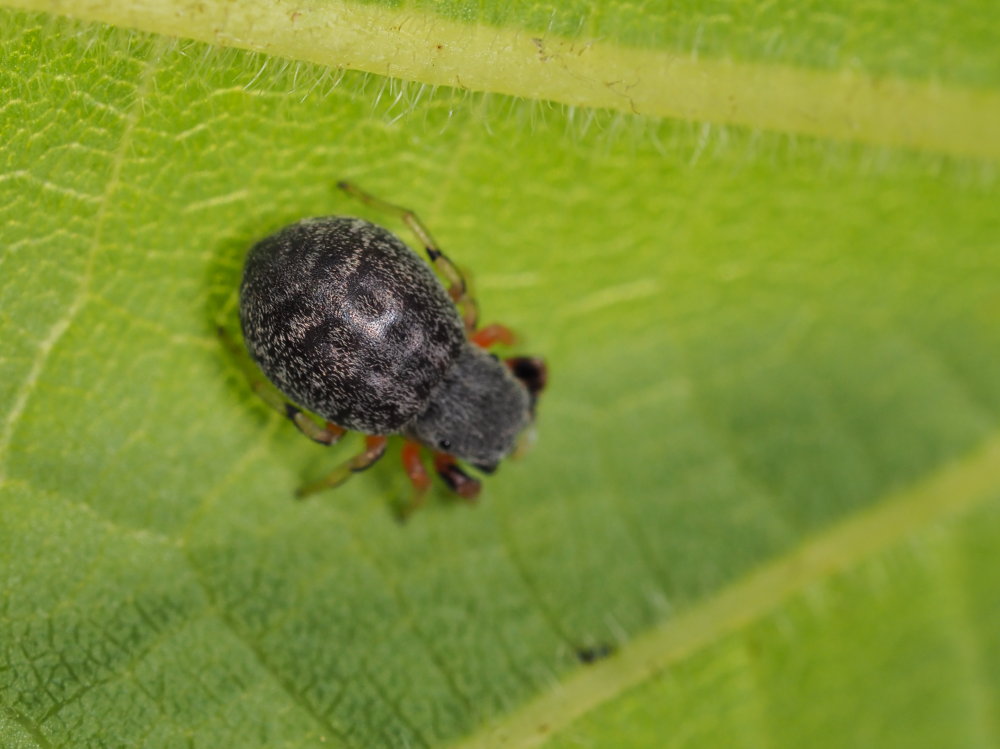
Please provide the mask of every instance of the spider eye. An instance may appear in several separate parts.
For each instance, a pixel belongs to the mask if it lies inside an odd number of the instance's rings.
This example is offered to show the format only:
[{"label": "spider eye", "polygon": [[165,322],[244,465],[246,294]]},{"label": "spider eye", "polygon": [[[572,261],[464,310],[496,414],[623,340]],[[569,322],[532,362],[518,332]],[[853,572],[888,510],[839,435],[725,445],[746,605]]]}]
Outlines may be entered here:
[{"label": "spider eye", "polygon": [[447,450],[451,448],[451,443],[448,439],[443,439],[439,441],[438,446],[441,450]]}]

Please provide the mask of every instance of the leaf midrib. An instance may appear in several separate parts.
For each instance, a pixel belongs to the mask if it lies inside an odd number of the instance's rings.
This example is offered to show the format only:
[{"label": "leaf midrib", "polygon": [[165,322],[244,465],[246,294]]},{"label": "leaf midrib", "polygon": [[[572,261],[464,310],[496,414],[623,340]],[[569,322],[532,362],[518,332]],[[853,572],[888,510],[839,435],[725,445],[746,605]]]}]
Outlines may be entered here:
[{"label": "leaf midrib", "polygon": [[239,4],[223,0],[208,0],[193,5],[185,0],[0,0],[0,5],[65,14],[74,17],[340,68],[353,69],[430,85],[498,93],[589,108],[603,108],[649,116],[701,121],[1000,161],[1000,93],[844,71],[828,72],[761,63],[701,59],[668,50],[639,49],[601,40],[571,39],[517,29],[465,24],[430,14],[329,0],[322,8],[305,9],[295,0]]}]

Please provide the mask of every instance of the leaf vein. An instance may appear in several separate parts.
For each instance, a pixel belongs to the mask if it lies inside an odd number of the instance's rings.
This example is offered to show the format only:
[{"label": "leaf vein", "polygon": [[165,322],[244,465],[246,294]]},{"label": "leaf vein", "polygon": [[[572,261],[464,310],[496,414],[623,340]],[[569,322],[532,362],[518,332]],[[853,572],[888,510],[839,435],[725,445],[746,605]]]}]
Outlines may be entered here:
[{"label": "leaf vein", "polygon": [[544,694],[513,713],[456,744],[463,749],[497,746],[502,735],[504,747],[534,747],[601,705],[713,643],[756,622],[795,595],[858,564],[937,523],[959,516],[997,497],[996,487],[1000,485],[1000,434],[995,434],[963,459],[946,465],[902,491],[882,498],[870,507],[801,543],[785,555],[763,565],[702,602],[636,638],[615,657],[581,670],[563,682],[559,689]]},{"label": "leaf vein", "polygon": [[55,348],[85,306],[89,296],[95,259],[101,247],[104,226],[112,199],[120,184],[122,170],[140,117],[145,96],[152,86],[154,75],[167,44],[167,40],[160,40],[143,66],[136,85],[136,94],[125,118],[123,130],[116,149],[112,155],[108,180],[100,200],[100,205],[94,221],[94,230],[85,261],[83,274],[78,284],[76,293],[65,312],[51,327],[39,345],[34,360],[13,399],[12,404],[0,428],[0,483],[6,476],[7,460],[15,429],[39,383],[43,372]]}]

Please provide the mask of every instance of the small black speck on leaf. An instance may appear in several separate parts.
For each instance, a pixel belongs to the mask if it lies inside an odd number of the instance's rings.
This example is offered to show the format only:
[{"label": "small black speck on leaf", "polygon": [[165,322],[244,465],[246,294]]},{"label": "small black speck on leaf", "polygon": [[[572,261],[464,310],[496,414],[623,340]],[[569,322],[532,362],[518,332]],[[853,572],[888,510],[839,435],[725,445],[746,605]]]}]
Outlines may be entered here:
[{"label": "small black speck on leaf", "polygon": [[596,645],[578,648],[575,653],[581,663],[588,665],[607,658],[615,652],[614,646],[606,643]]}]

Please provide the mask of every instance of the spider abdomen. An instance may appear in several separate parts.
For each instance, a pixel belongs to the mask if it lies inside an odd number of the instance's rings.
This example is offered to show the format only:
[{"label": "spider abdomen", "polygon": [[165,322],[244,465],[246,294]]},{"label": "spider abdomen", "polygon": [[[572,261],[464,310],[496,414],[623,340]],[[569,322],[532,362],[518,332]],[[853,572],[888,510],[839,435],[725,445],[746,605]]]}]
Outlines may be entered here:
[{"label": "spider abdomen", "polygon": [[240,321],[249,352],[268,378],[293,401],[342,427],[370,434],[396,433],[425,409],[431,394],[467,344],[462,321],[450,297],[429,267],[395,235],[378,226],[357,218],[325,217],[297,222],[255,244],[248,255],[240,292]]}]

